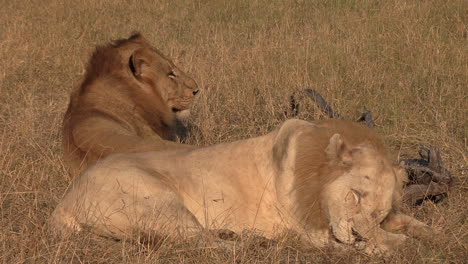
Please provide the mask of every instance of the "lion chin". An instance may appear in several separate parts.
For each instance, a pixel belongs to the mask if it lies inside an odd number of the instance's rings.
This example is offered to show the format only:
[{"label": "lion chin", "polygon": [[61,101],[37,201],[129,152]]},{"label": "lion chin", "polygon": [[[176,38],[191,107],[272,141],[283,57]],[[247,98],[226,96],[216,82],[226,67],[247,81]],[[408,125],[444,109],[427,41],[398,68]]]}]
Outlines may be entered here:
[{"label": "lion chin", "polygon": [[189,119],[190,117],[190,113],[191,115],[190,109],[185,109],[187,110],[180,110],[175,112],[176,117],[178,120],[185,121]]},{"label": "lion chin", "polygon": [[[192,103],[199,90],[194,80],[176,66],[172,61],[161,54],[158,50],[151,46],[143,36],[137,33],[126,39],[117,40],[105,46],[98,46],[89,60],[83,81],[79,87],[72,92],[68,109],[64,117],[62,130],[64,159],[72,174],[77,175],[81,171],[90,166],[100,159],[114,153],[138,152],[191,147],[169,141],[174,138],[175,119],[180,116],[186,118],[189,113],[188,108]],[[172,109],[173,105],[183,105],[186,110]]]},{"label": "lion chin", "polygon": [[402,243],[410,236],[418,238],[431,237],[435,232],[429,227],[413,218],[398,212],[398,201],[405,176],[398,167],[390,162],[386,149],[377,135],[366,127],[347,121],[319,121],[311,123],[299,120],[288,120],[272,132],[263,136],[196,149],[179,149],[141,153],[129,153],[110,155],[75,179],[71,187],[52,215],[51,222],[55,229],[78,231],[84,227],[99,235],[120,239],[139,234],[168,237],[176,239],[194,235],[205,229],[226,229],[238,232],[248,229],[255,229],[269,239],[286,230],[293,230],[300,234],[303,241],[313,246],[334,245],[338,247],[355,246],[370,254],[385,253]]}]

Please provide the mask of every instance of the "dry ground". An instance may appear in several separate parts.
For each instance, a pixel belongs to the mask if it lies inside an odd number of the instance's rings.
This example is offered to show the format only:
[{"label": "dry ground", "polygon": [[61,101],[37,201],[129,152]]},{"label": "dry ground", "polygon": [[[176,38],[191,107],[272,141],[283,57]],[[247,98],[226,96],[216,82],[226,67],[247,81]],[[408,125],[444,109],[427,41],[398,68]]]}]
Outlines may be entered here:
[{"label": "dry ground", "polygon": [[[467,133],[468,129],[468,4],[465,0],[439,1],[362,1],[344,0],[322,1],[283,0],[265,1],[178,0],[170,1],[99,1],[1,0],[0,6],[0,263],[142,263],[146,262],[235,263],[307,262],[314,263],[384,262],[391,263],[462,263],[467,261],[468,173]],[[244,244],[232,250],[193,247],[191,242],[165,243],[157,250],[129,242],[113,242],[85,234],[60,241],[51,238],[45,222],[70,182],[62,162],[61,153],[60,123],[72,88],[79,84],[87,58],[96,44],[125,36],[137,29],[197,80],[202,90],[191,121],[201,129],[189,141],[194,144],[206,145],[264,134],[285,119],[283,114],[288,108],[288,96],[297,88],[313,88],[322,93],[338,111],[349,118],[355,118],[365,106],[377,116],[377,128],[396,155],[415,158],[419,144],[432,144],[441,148],[447,168],[455,175],[456,183],[446,200],[438,204],[427,203],[417,208],[407,208],[407,212],[447,234],[427,244],[412,240],[388,260],[366,256],[358,252],[337,252],[299,247],[293,238],[284,238],[274,245],[261,245],[245,237]],[[311,120],[323,117],[312,104],[306,102],[300,118]]]}]

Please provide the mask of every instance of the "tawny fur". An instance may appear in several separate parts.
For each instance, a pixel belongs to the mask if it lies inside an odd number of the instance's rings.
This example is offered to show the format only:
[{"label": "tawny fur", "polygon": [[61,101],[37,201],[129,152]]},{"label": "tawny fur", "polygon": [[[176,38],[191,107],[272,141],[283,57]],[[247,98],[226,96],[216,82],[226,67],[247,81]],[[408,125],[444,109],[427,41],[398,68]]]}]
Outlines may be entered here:
[{"label": "tawny fur", "polygon": [[[327,147],[329,143],[329,139],[336,133],[340,134],[342,139],[347,146],[357,146],[361,144],[367,144],[372,145],[376,152],[385,159],[388,159],[386,149],[379,137],[371,130],[359,124],[352,122],[340,122],[327,120],[325,121],[317,121],[313,123],[321,126],[326,129],[317,130],[315,133],[305,135],[301,137],[301,143],[297,147],[294,188],[300,200],[307,201],[298,205],[298,211],[310,214],[310,211],[319,212],[321,204],[317,203],[314,204],[314,210],[310,210],[309,206],[319,199],[322,194],[323,186],[331,182],[348,170],[351,164],[334,164],[329,162],[327,157],[323,152]],[[327,225],[325,220],[320,223],[313,223],[316,224]],[[307,218],[307,214],[301,217]]]},{"label": "tawny fur", "polygon": [[174,138],[174,124],[176,112],[188,111],[198,90],[197,84],[167,58],[148,43],[142,35],[134,34],[130,38],[117,40],[110,44],[96,48],[88,63],[82,84],[72,92],[69,105],[64,117],[62,130],[64,158],[73,175],[77,175],[81,171],[105,156],[114,153],[137,152],[184,147],[186,146],[169,141]]},{"label": "tawny fur", "polygon": [[388,251],[404,241],[408,236],[429,237],[433,233],[432,229],[413,218],[398,213],[396,209],[403,176],[396,165],[392,164],[380,139],[370,130],[352,122],[338,121],[307,122],[298,120],[288,120],[275,130],[264,136],[196,149],[182,149],[154,152],[112,155],[98,163],[76,179],[68,192],[53,213],[51,220],[56,229],[79,231],[86,227],[98,234],[119,239],[136,234],[180,236],[192,235],[203,229],[227,229],[237,232],[253,228],[269,238],[284,230],[293,230],[301,234],[304,240],[316,246],[323,246],[337,241],[351,245],[364,243],[366,252],[371,253]]}]

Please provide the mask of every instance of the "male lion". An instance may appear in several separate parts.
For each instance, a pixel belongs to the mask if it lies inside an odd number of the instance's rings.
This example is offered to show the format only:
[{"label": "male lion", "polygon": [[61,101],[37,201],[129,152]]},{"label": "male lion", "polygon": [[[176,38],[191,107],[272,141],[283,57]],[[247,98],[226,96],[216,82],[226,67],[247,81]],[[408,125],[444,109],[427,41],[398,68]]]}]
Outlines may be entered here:
[{"label": "male lion", "polygon": [[176,114],[188,112],[194,97],[199,91],[195,81],[178,68],[167,58],[149,44],[142,35],[137,33],[126,39],[120,39],[108,45],[97,47],[88,63],[85,76],[80,87],[74,90],[71,96],[69,105],[63,121],[63,146],[65,160],[70,167],[72,174],[76,175],[83,169],[88,167],[99,159],[113,153],[137,152],[185,147],[187,146],[170,141],[173,137]]},{"label": "male lion", "polygon": [[366,252],[385,252],[404,241],[408,236],[427,237],[433,233],[432,229],[417,220],[398,212],[397,207],[405,174],[389,161],[384,145],[370,129],[352,122],[335,120],[312,122],[289,120],[272,132],[264,136],[196,149],[180,149],[156,152],[118,154],[109,156],[78,177],[53,213],[52,222],[57,229],[71,229],[77,231],[87,228],[100,235],[121,239],[135,232],[139,234],[177,236],[191,235],[205,228],[227,229],[237,232],[247,229],[255,229],[270,237],[280,230],[296,230],[307,241],[316,246],[322,246],[337,240],[343,243],[364,246]]}]

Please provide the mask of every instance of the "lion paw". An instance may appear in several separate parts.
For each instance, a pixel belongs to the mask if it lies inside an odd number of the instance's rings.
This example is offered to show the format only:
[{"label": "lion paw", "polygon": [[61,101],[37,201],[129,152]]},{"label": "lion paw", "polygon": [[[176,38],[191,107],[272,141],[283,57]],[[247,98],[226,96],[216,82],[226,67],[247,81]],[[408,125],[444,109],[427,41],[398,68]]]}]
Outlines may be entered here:
[{"label": "lion paw", "polygon": [[361,241],[362,242],[355,243],[355,247],[360,250],[363,250],[365,254],[372,255],[386,255],[397,248],[399,246],[403,244],[408,238],[406,235],[389,233],[382,237],[375,238],[365,242]]}]

